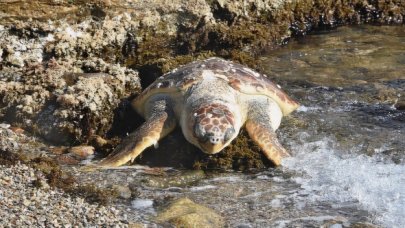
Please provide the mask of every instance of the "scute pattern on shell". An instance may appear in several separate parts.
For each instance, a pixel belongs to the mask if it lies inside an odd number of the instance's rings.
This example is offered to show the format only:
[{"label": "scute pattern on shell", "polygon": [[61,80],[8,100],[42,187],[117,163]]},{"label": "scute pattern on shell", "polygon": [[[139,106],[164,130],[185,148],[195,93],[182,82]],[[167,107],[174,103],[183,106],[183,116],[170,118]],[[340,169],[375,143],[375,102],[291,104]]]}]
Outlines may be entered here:
[{"label": "scute pattern on shell", "polygon": [[265,95],[275,100],[280,106],[284,115],[287,115],[298,107],[298,103],[293,100],[274,83],[269,80],[266,76],[255,71],[240,64],[234,63],[217,57],[213,57],[205,60],[195,61],[172,71],[160,77],[140,94],[134,101],[134,106],[142,106],[145,101],[149,96],[160,93],[174,93],[184,91],[191,86],[196,84],[204,79],[203,72],[207,70],[212,71],[217,78],[227,81],[232,88],[246,94],[257,95]]}]

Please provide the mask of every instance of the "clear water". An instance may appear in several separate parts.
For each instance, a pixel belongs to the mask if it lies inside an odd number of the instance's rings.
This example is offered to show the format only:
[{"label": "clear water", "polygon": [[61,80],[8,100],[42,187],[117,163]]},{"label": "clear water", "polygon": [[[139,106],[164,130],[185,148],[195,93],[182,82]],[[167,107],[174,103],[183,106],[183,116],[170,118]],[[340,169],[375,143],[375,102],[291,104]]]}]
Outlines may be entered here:
[{"label": "clear water", "polygon": [[[289,132],[290,137],[283,141],[290,146],[294,157],[285,161],[283,171],[296,173],[291,177],[300,187],[298,194],[290,199],[296,203],[300,202],[306,207],[325,207],[329,213],[321,213],[317,216],[339,214],[348,220],[356,220],[360,218],[355,212],[365,211],[362,220],[385,227],[405,227],[405,111],[396,109],[394,104],[405,97],[405,27],[382,27],[360,26],[358,27],[344,27],[330,33],[309,36],[307,39],[291,43],[286,48],[273,53],[264,60],[268,67],[269,74],[282,77],[303,104],[296,115],[297,119],[305,123],[303,128]],[[295,86],[300,82],[305,85],[305,89]]]},{"label": "clear water", "polygon": [[131,219],[153,225],[153,217],[161,204],[173,198],[186,197],[215,210],[225,217],[229,227],[349,227],[355,224],[372,224],[383,227],[405,227],[405,111],[394,107],[405,95],[405,27],[383,27],[359,26],[357,27],[343,27],[327,33],[311,35],[302,40],[292,41],[286,46],[263,56],[261,60],[261,64],[269,76],[280,84],[303,105],[298,111],[284,119],[278,134],[282,142],[292,153],[293,157],[285,160],[282,168],[271,169],[255,174],[233,172],[218,174],[213,174],[194,185],[159,188],[144,186],[139,180],[146,178],[155,178],[140,169],[124,169],[104,171],[88,178],[105,184],[113,182],[123,185],[129,184],[136,189],[138,201],[124,202],[118,206],[127,210]]}]

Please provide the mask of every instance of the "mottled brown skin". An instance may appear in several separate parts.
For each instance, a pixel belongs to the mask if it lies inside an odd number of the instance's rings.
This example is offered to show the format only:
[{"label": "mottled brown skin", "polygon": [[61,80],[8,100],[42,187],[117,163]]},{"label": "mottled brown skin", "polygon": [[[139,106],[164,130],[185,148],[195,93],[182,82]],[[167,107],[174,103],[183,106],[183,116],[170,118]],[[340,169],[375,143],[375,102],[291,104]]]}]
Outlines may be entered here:
[{"label": "mottled brown skin", "polygon": [[144,150],[149,146],[156,145],[159,140],[168,134],[179,124],[186,139],[207,154],[216,154],[229,144],[238,134],[240,129],[245,126],[248,133],[255,143],[261,147],[267,158],[280,166],[282,158],[290,156],[277,140],[275,130],[279,127],[282,116],[287,115],[298,107],[298,103],[291,99],[275,84],[269,80],[263,75],[239,64],[234,63],[218,58],[211,58],[206,60],[193,62],[169,73],[159,78],[147,88],[132,103],[137,112],[143,116],[146,121],[141,127],[131,134],[117,147],[113,153],[98,164],[99,167],[106,167],[119,166],[133,160]]}]

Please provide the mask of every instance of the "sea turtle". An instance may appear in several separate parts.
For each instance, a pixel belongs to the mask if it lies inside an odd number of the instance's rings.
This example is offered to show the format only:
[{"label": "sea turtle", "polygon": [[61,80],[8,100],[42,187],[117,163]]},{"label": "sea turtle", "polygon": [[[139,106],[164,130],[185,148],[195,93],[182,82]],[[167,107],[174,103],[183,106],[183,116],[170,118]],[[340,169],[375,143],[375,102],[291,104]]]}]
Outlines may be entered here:
[{"label": "sea turtle", "polygon": [[192,62],[160,77],[131,102],[138,113],[144,117],[146,121],[135,131],[125,138],[112,154],[97,164],[104,167],[121,166],[129,161],[133,162],[136,157],[148,147],[153,145],[157,146],[158,141],[170,133],[179,124],[186,139],[207,154],[214,154],[219,152],[230,143],[238,134],[241,127],[245,126],[249,135],[260,147],[264,153],[275,165],[279,165],[283,157],[287,157],[290,155],[277,140],[275,131],[279,126],[283,115],[287,115],[297,108],[299,104],[282,91],[279,86],[270,81],[266,76],[242,65],[214,57],[205,60]]}]

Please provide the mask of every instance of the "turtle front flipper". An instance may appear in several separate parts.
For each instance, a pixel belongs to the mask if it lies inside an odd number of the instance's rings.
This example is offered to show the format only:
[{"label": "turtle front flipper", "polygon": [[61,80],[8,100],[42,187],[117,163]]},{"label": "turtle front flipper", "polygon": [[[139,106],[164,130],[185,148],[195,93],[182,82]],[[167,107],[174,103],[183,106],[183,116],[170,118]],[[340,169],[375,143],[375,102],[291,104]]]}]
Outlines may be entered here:
[{"label": "turtle front flipper", "polygon": [[282,145],[278,142],[276,134],[271,128],[270,126],[265,126],[256,122],[253,120],[248,120],[246,123],[246,128],[249,135],[253,140],[262,150],[267,158],[273,162],[277,166],[281,164],[282,157],[283,158],[291,156]]},{"label": "turtle front flipper", "polygon": [[275,131],[279,126],[282,117],[282,113],[279,107],[275,102],[270,99],[265,99],[267,100],[258,102],[256,101],[251,103],[248,114],[248,118],[245,124],[245,127],[250,137],[262,150],[267,158],[273,162],[277,166],[281,164],[282,159],[286,157],[290,157],[290,154],[286,150],[279,142],[276,135]]},{"label": "turtle front flipper", "polygon": [[151,102],[149,107],[146,107],[145,116],[147,117],[145,122],[140,127],[125,138],[117,148],[106,158],[96,165],[102,167],[115,167],[120,166],[130,161],[133,162],[135,158],[147,148],[153,145],[157,145],[158,141],[172,131],[176,125],[176,120],[172,109],[171,109],[169,100],[161,98]]}]

